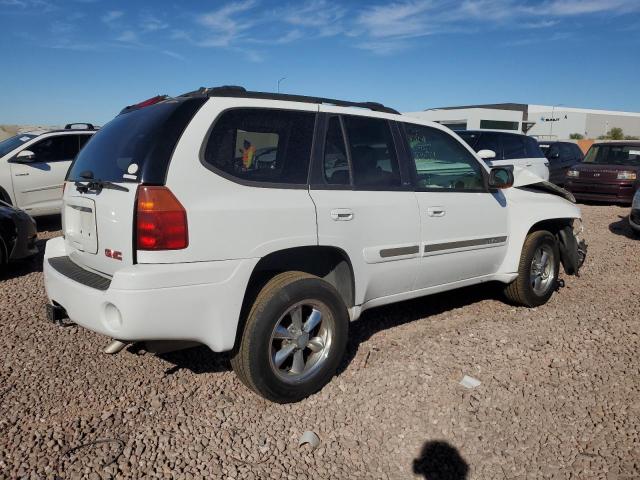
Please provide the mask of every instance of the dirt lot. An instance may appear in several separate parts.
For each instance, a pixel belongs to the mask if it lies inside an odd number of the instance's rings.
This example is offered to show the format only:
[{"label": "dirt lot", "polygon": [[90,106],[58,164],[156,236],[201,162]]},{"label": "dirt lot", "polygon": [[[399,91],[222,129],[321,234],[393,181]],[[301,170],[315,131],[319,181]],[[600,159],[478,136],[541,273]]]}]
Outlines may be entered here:
[{"label": "dirt lot", "polygon": [[[203,347],[160,356],[125,350],[115,357],[100,354],[108,340],[76,326],[58,327],[46,322],[42,313],[45,299],[39,261],[19,265],[0,282],[0,477],[63,478],[286,478],[290,479],[403,478],[453,479],[630,478],[640,477],[640,360],[638,356],[640,325],[640,240],[633,239],[623,218],[629,209],[609,206],[584,206],[586,236],[591,248],[581,278],[567,278],[567,286],[545,306],[531,311],[502,304],[498,291],[491,287],[472,288],[370,311],[352,325],[348,355],[341,372],[323,391],[296,405],[271,405],[247,391],[231,373],[227,356],[213,354]],[[304,430],[315,430],[322,442],[315,451],[296,445]],[[458,384],[465,373],[483,382],[471,391]],[[56,223],[42,225],[42,238],[55,235]],[[69,448],[90,444],[65,454]]]}]

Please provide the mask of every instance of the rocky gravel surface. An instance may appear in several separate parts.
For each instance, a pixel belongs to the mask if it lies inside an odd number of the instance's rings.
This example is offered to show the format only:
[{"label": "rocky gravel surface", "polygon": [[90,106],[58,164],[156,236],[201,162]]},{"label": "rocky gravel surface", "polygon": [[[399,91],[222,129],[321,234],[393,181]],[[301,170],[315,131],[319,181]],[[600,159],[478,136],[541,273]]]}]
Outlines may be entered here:
[{"label": "rocky gravel surface", "polygon": [[[115,478],[344,479],[348,478],[507,479],[569,478],[631,479],[640,477],[640,362],[638,355],[640,324],[640,241],[633,238],[623,218],[629,209],[611,206],[584,206],[586,237],[591,248],[581,278],[566,277],[566,286],[545,306],[535,309],[514,308],[502,302],[495,286],[476,287],[369,311],[352,326],[348,354],[339,375],[319,393],[294,405],[273,405],[248,392],[232,374],[227,355],[213,354],[203,347],[156,356],[134,348],[111,357],[100,353],[107,343],[105,338],[75,326],[56,326],[45,322],[41,259],[17,265],[0,278],[0,478]],[[322,441],[316,450],[297,442],[305,430],[314,430]],[[42,239],[58,234],[54,221],[41,225]],[[465,374],[482,381],[474,390],[458,384]]]}]

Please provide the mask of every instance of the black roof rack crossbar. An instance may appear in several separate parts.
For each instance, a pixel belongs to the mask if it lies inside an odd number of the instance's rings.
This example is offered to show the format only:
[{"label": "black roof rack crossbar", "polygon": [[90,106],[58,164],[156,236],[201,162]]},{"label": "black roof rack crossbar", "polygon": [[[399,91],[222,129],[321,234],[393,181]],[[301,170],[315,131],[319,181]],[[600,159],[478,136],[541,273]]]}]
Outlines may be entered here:
[{"label": "black roof rack crossbar", "polygon": [[319,97],[314,97],[301,95],[274,93],[265,92],[247,91],[244,87],[238,86],[223,86],[210,88],[202,87],[197,90],[181,95],[181,97],[195,96],[224,97],[232,97],[277,100],[300,102],[318,104],[327,104],[344,107],[352,107],[363,108],[378,112],[397,114],[401,114],[396,110],[376,102],[356,102]]}]

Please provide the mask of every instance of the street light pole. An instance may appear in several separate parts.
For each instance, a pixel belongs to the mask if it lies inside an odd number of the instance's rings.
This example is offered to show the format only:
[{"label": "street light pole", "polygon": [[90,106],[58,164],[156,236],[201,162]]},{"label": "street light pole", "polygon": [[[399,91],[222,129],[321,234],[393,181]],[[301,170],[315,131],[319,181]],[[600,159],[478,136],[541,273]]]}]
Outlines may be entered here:
[{"label": "street light pole", "polygon": [[280,86],[281,82],[287,79],[287,77],[283,77],[279,79],[277,83],[277,92],[280,93]]},{"label": "street light pole", "polygon": [[[553,137],[553,126],[555,122],[554,112],[556,106],[562,106],[563,104],[552,105],[551,125],[550,133],[550,137]],[[552,140],[554,139],[552,138],[551,138]]]}]

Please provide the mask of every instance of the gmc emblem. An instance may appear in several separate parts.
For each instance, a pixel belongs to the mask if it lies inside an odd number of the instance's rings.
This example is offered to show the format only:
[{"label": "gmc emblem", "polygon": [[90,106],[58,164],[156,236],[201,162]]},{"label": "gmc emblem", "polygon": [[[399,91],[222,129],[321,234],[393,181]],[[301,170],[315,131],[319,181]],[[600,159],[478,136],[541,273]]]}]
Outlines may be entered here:
[{"label": "gmc emblem", "polygon": [[106,256],[115,260],[122,261],[122,252],[117,251],[113,251],[110,249],[105,249],[105,256]]}]

